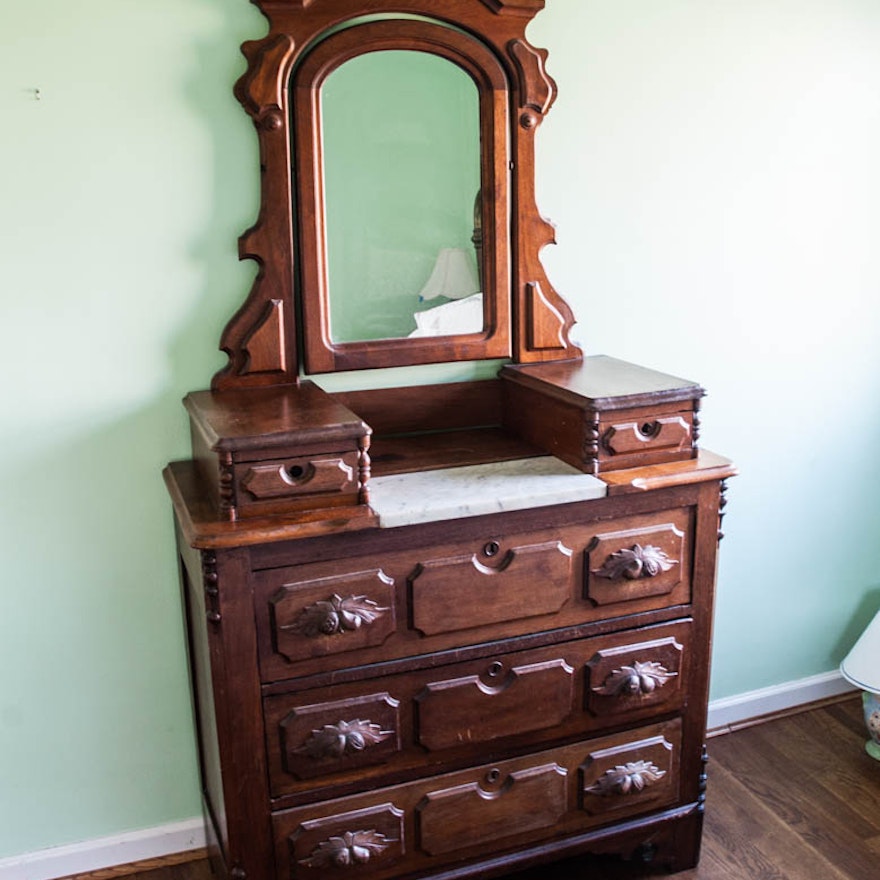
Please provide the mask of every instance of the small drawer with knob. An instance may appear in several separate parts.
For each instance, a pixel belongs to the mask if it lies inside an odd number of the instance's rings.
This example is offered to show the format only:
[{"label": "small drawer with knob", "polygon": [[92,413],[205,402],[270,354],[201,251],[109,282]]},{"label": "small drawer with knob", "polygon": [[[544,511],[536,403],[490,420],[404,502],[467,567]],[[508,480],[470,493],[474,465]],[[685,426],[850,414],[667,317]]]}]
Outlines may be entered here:
[{"label": "small drawer with knob", "polygon": [[693,458],[696,450],[696,407],[682,408],[680,404],[666,405],[655,405],[601,413],[598,420],[598,457],[602,472]]},{"label": "small drawer with knob", "polygon": [[249,461],[235,464],[233,469],[235,492],[240,514],[258,514],[280,509],[290,510],[358,503],[360,454],[355,450],[346,452],[320,453],[261,461]]},{"label": "small drawer with knob", "polygon": [[201,391],[188,394],[184,402],[189,413],[194,457],[203,482],[222,520],[234,521],[244,518],[335,508],[356,508],[344,512],[351,516],[366,515],[370,469],[369,452],[371,430],[365,422],[313,383],[305,380],[294,387],[279,386],[238,392]]},{"label": "small drawer with knob", "polygon": [[310,798],[335,796],[363,787],[466,763],[488,753],[502,754],[536,743],[549,744],[622,723],[640,722],[680,710],[689,676],[690,619],[673,623],[426,668],[354,682],[298,690],[295,682],[281,682],[268,688],[264,708],[272,794],[290,805]]},{"label": "small drawer with knob", "polygon": [[505,401],[504,420],[507,427],[538,447],[591,474],[692,459],[697,453],[700,402],[705,392],[697,383],[599,355],[572,362],[506,366],[501,372]]}]

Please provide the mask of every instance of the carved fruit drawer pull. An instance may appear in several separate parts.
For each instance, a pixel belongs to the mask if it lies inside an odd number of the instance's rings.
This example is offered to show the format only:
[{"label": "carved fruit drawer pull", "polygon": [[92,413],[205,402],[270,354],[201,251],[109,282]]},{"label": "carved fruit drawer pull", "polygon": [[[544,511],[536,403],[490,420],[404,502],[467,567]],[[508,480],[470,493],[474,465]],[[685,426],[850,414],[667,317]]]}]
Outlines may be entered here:
[{"label": "carved fruit drawer pull", "polygon": [[364,720],[340,721],[335,724],[329,724],[318,730],[313,730],[308,740],[296,751],[314,759],[337,758],[364,750],[371,745],[381,743],[391,735],[394,731],[382,730],[380,725]]},{"label": "carved fruit drawer pull", "polygon": [[311,638],[336,635],[359,629],[363,625],[372,623],[389,610],[364,596],[351,596],[344,599],[335,593],[329,599],[320,601],[304,608],[294,622],[279,628]]},{"label": "carved fruit drawer pull", "polygon": [[649,695],[679,673],[666,670],[661,664],[653,661],[645,662],[634,661],[632,665],[626,665],[614,670],[602,685],[592,689],[595,693],[605,696],[618,696]]},{"label": "carved fruit drawer pull", "polygon": [[368,863],[374,855],[379,855],[392,843],[397,842],[388,838],[374,830],[347,832],[340,836],[334,836],[318,844],[309,857],[300,861],[302,865],[312,868],[355,866]]},{"label": "carved fruit drawer pull", "polygon": [[644,761],[638,761],[617,766],[607,771],[592,785],[584,789],[588,793],[601,796],[635,794],[657,782],[666,775],[666,771],[660,769],[652,763]]},{"label": "carved fruit drawer pull", "polygon": [[613,579],[623,578],[631,580],[653,577],[672,568],[679,560],[670,559],[666,553],[656,546],[635,544],[629,549],[623,549],[611,554],[600,568],[594,571],[595,576]]}]

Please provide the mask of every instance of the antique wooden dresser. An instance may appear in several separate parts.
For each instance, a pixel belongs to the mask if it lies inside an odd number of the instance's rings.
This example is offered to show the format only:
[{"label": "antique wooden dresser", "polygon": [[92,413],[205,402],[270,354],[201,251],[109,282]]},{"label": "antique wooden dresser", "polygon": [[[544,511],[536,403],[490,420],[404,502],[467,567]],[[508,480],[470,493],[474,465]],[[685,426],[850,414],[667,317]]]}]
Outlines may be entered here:
[{"label": "antique wooden dresser", "polygon": [[[569,337],[574,315],[544,274],[537,253],[553,236],[534,204],[534,135],[555,94],[555,85],[523,33],[544,0],[256,0],[271,23],[267,37],[243,46],[249,68],[235,89],[259,134],[263,186],[261,218],[242,238],[241,253],[261,265],[254,287],[220,341],[230,360],[208,390],[187,395],[194,457],[165,469],[176,519],[206,822],[217,873],[236,879],[493,877],[564,858],[607,852],[684,869],[698,860],[705,790],[705,724],[716,554],[729,461],[696,447],[702,389],[697,384],[602,356],[585,357]],[[363,207],[337,179],[379,134],[395,175],[406,173],[397,142],[438,140],[413,136],[412,114],[392,89],[418,80],[424,60],[448,67],[472,89],[477,197],[465,198],[478,290],[443,288],[439,308],[476,304],[476,325],[448,324],[439,312],[428,315],[434,332],[341,335],[342,269],[335,263],[358,224],[339,235],[340,188],[355,213]],[[494,377],[443,384],[407,384],[384,379],[383,368],[464,360],[493,362]],[[366,287],[381,261],[407,262],[383,231],[382,260],[361,260],[365,289],[343,307],[375,315],[382,307]],[[375,387],[328,391],[320,386],[322,373],[374,369]],[[353,126],[361,108],[368,125],[346,136],[347,159],[330,156],[334,120]],[[446,231],[432,244],[441,267],[467,250]],[[348,66],[365,93],[338,99]],[[377,78],[372,63],[409,65]],[[432,225],[420,196],[417,229]]]}]

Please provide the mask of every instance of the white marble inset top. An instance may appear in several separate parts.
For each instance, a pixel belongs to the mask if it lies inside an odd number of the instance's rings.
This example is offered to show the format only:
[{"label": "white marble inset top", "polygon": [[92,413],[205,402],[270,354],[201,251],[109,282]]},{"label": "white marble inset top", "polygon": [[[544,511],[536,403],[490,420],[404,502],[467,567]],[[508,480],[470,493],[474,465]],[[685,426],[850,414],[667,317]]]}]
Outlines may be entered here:
[{"label": "white marble inset top", "polygon": [[371,506],[378,516],[380,527],[386,528],[601,498],[606,495],[606,485],[594,476],[583,473],[551,455],[534,458],[375,477],[369,481]]}]

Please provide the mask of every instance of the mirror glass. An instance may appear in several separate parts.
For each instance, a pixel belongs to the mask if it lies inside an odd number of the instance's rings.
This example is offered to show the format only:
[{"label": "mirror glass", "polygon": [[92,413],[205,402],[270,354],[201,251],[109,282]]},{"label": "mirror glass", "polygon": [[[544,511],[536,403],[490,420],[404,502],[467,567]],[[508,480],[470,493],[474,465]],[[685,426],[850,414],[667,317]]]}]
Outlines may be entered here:
[{"label": "mirror glass", "polygon": [[484,308],[479,279],[481,273],[474,245],[474,202],[480,190],[480,112],[478,88],[469,74],[449,60],[427,52],[396,49],[370,52],[352,57],[328,75],[321,88],[321,124],[323,159],[327,281],[331,338],[334,343],[481,332],[484,326]]}]

